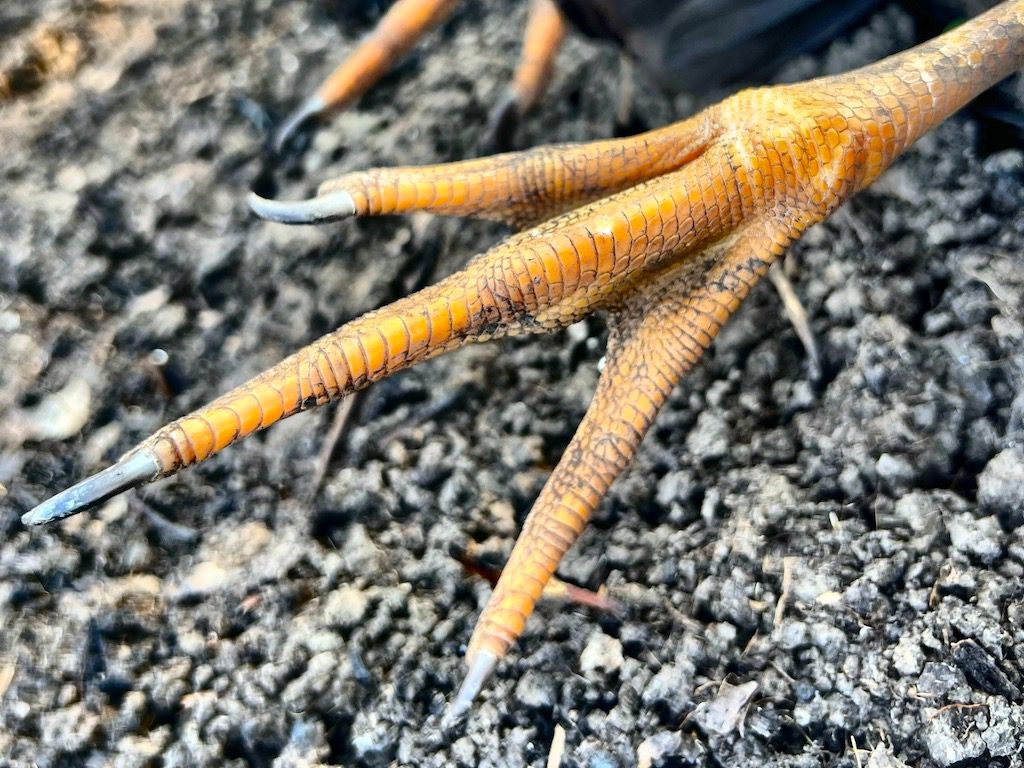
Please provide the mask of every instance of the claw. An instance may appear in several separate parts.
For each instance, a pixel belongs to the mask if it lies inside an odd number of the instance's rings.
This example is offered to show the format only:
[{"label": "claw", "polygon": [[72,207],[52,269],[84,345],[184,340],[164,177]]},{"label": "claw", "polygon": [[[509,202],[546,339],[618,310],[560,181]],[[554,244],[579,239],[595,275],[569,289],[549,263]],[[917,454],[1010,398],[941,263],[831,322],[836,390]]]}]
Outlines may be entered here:
[{"label": "claw", "polygon": [[472,703],[495,668],[498,660],[497,655],[485,650],[480,650],[474,655],[467,674],[455,698],[450,705],[444,717],[444,721],[449,724],[453,724],[459,721],[468,711]]},{"label": "claw", "polygon": [[155,479],[160,473],[160,465],[156,457],[148,451],[134,451],[115,464],[49,499],[22,516],[22,523],[26,525],[41,525],[68,517],[124,491]]},{"label": "claw", "polygon": [[325,110],[327,105],[322,97],[318,95],[313,95],[306,99],[297,109],[290,113],[276,133],[274,138],[273,145],[275,152],[280,153],[285,145],[295,132],[309,119],[320,114]]},{"label": "claw", "polygon": [[264,198],[254,193],[249,194],[247,201],[252,212],[262,219],[285,224],[312,224],[333,221],[348,218],[356,214],[356,205],[351,195],[347,191],[339,190],[330,193],[299,201],[278,201]]},{"label": "claw", "polygon": [[510,89],[505,91],[500,99],[491,111],[481,144],[487,154],[508,151],[513,145],[513,140],[522,116],[522,111],[515,93]]}]

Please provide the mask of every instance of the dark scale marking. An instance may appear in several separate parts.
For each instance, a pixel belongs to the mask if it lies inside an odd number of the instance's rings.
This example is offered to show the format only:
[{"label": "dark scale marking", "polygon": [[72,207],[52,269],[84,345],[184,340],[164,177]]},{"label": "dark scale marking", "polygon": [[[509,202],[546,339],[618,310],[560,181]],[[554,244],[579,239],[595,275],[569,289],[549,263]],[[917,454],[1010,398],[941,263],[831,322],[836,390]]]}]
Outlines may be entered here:
[{"label": "dark scale marking", "polygon": [[186,445],[188,446],[190,454],[192,458],[188,463],[193,464],[201,460],[196,450],[190,434],[184,425],[187,420],[183,420],[177,427],[177,429],[181,434]]}]

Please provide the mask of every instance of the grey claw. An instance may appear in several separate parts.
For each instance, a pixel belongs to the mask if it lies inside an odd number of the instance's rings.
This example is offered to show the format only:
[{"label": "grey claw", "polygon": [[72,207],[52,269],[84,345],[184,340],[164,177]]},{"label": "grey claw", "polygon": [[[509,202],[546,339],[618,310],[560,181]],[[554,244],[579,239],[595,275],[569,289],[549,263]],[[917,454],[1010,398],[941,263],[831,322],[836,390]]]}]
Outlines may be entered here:
[{"label": "grey claw", "polygon": [[498,660],[494,653],[486,651],[478,651],[474,657],[466,676],[455,698],[449,706],[443,720],[444,724],[451,725],[459,721],[468,711],[472,703],[495,668]]},{"label": "grey claw", "polygon": [[266,220],[287,224],[310,224],[333,221],[350,217],[357,214],[355,203],[350,193],[341,190],[299,201],[281,201],[264,198],[254,193],[250,193],[247,200],[250,209],[259,217]]},{"label": "grey claw", "polygon": [[50,498],[22,516],[22,523],[26,525],[41,525],[68,517],[124,491],[155,479],[160,473],[160,466],[156,458],[150,452],[141,450],[129,454],[117,463]]},{"label": "grey claw", "polygon": [[273,144],[275,151],[279,153],[292,135],[310,118],[317,115],[323,111],[325,106],[323,99],[315,95],[305,101],[287,117],[275,135]]}]

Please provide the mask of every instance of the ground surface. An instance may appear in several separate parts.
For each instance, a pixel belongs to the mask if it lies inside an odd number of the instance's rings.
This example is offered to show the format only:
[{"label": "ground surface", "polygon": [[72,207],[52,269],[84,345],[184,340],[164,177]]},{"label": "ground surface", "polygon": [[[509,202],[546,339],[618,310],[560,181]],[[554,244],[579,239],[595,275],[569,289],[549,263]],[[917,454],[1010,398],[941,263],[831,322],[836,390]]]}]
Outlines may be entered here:
[{"label": "ground surface", "polygon": [[[261,150],[269,112],[279,117],[373,21],[366,4],[253,0],[46,0],[33,14],[0,8],[4,71],[18,73],[0,116],[0,760],[12,765],[543,765],[558,728],[565,730],[565,765],[1022,765],[1024,665],[1024,153],[1012,149],[982,157],[973,120],[959,116],[924,141],[886,177],[794,249],[795,280],[824,353],[824,379],[811,382],[805,356],[770,287],[762,285],[661,415],[634,468],[618,483],[560,573],[591,590],[604,584],[627,611],[622,619],[558,603],[544,604],[464,728],[443,734],[438,719],[463,670],[462,650],[490,588],[454,559],[473,541],[483,562],[497,565],[588,403],[604,341],[600,318],[558,336],[479,346],[420,367],[372,390],[329,467],[322,490],[309,501],[317,457],[333,414],[319,411],[282,424],[202,467],[49,529],[26,531],[18,516],[43,498],[106,464],[152,430],[265,367],[315,336],[403,291],[420,264],[437,256],[442,274],[501,235],[497,226],[403,218],[296,230],[253,222],[240,202],[248,189],[299,197],[332,173],[370,165],[435,161],[468,156],[514,60],[522,3],[477,3],[460,12],[419,54],[288,161],[267,160]],[[552,94],[519,136],[523,144],[605,136],[613,130],[617,57],[577,41],[567,51]],[[852,39],[791,67],[799,77],[871,60],[910,40],[908,19],[888,11]],[[640,85],[637,112],[652,126],[686,112]]]}]

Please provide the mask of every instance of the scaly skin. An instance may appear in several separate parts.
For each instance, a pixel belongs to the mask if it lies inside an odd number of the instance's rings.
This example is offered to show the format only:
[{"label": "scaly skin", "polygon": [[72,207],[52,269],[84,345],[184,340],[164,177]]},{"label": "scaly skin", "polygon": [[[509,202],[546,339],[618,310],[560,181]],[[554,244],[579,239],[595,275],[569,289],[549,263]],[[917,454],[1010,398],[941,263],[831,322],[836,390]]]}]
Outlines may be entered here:
[{"label": "scaly skin", "polygon": [[983,90],[1024,65],[1024,0],[1013,0],[923,46],[844,75],[799,84],[745,91],[687,121],[624,141],[547,148],[452,165],[352,173],[330,184],[325,199],[343,215],[421,210],[542,223],[506,240],[442,282],[346,325],[221,398],[160,430],[110,469],[41,505],[24,519],[35,524],[69,515],[115,492],[204,460],[234,441],[291,414],[343,396],[406,367],[472,341],[562,328],[597,310],[609,312],[611,326],[606,365],[590,409],[531,512],[468,647],[469,675],[451,710],[456,715],[465,710],[495,664],[519,637],[546,583],[607,490],[629,462],[672,388],[697,360],[752,287],[793,240],[879,176],[912,142]]}]

